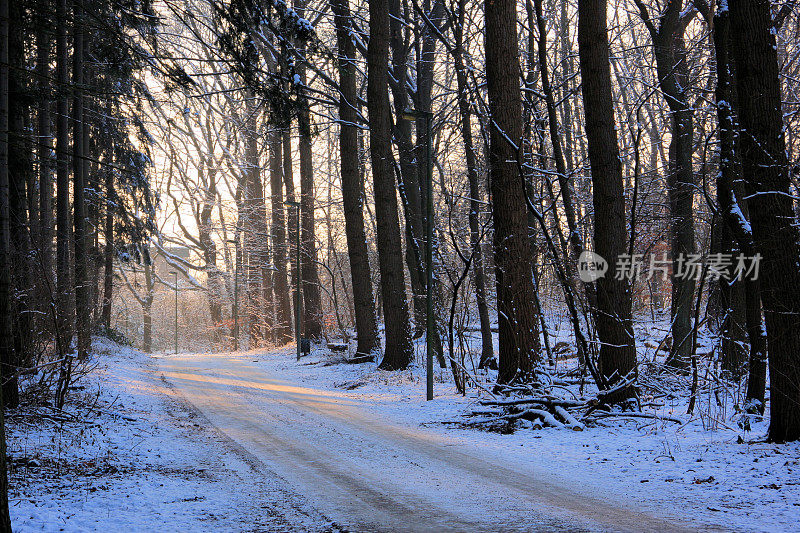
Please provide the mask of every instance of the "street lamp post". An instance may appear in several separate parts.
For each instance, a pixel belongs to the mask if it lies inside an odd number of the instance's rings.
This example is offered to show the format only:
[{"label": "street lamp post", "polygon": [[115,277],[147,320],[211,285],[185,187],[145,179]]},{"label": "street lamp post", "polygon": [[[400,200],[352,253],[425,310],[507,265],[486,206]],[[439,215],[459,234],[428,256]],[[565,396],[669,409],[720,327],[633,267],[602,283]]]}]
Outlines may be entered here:
[{"label": "street lamp post", "polygon": [[427,111],[407,110],[401,114],[401,118],[408,120],[424,119],[426,125],[425,132],[426,160],[426,216],[424,217],[426,237],[425,259],[426,273],[426,367],[427,400],[433,400],[433,346],[431,341],[434,329],[433,296],[432,292],[433,286],[433,203],[432,180],[432,113]]},{"label": "street lamp post", "polygon": [[300,258],[301,254],[300,245],[300,211],[301,203],[296,201],[287,201],[283,204],[295,207],[296,223],[296,272],[297,274],[295,292],[295,323],[296,349],[296,357],[299,362],[301,355],[301,314],[300,310],[301,300],[300,294],[301,278],[301,265]]},{"label": "street lamp post", "polygon": [[178,352],[178,275],[177,271],[171,271],[170,274],[173,274],[175,283],[174,288],[175,297],[174,314],[174,351],[176,355]]}]

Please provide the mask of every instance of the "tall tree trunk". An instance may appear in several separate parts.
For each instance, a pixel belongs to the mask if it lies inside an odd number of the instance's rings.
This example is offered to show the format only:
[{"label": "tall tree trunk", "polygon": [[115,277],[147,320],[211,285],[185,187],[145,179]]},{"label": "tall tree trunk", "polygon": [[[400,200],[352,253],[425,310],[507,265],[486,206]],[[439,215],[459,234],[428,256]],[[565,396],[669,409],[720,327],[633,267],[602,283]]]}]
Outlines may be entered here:
[{"label": "tall tree trunk", "polygon": [[8,157],[9,177],[9,208],[12,272],[12,284],[14,291],[12,311],[15,315],[14,336],[14,356],[12,360],[12,372],[3,385],[4,405],[8,408],[16,407],[19,403],[17,372],[31,358],[33,324],[30,306],[32,281],[30,276],[32,244],[30,238],[26,186],[33,169],[25,126],[26,116],[30,109],[26,100],[25,75],[26,70],[23,43],[23,32],[24,24],[22,6],[16,3],[10,7],[10,19],[14,22],[9,37],[8,49],[11,66],[8,94],[9,130],[9,153]]},{"label": "tall tree trunk", "polygon": [[580,236],[574,204],[572,183],[568,178],[568,171],[562,145],[560,130],[553,89],[551,85],[547,59],[547,32],[542,7],[542,0],[534,0],[538,38],[537,48],[542,88],[545,98],[551,146],[564,209],[564,213],[569,231],[570,256],[566,262],[571,279],[575,279],[577,261],[578,257],[583,250],[583,245]]},{"label": "tall tree trunk", "polygon": [[773,441],[792,441],[800,438],[800,358],[800,271],[797,267],[800,256],[792,200],[784,134],[776,39],[771,20],[771,2],[764,0],[741,0],[730,4],[730,37],[735,63],[739,121],[741,126],[740,153],[749,202],[755,249],[762,257],[759,280],[768,341],[771,407],[769,438]]},{"label": "tall tree trunk", "polygon": [[478,162],[472,134],[472,117],[466,69],[464,63],[464,27],[467,5],[466,0],[459,0],[458,22],[454,25],[455,39],[455,48],[452,53],[455,67],[458,93],[458,101],[461,124],[462,139],[464,144],[470,199],[468,222],[470,230],[470,245],[473,256],[473,273],[475,285],[475,292],[481,331],[481,356],[478,368],[485,368],[494,357],[493,343],[486,291],[486,277],[484,269],[483,251],[481,246],[480,213],[482,209]]},{"label": "tall tree trunk", "polygon": [[[596,252],[608,261],[609,270],[607,275],[598,279],[596,284],[597,308],[595,312],[598,336],[601,344],[599,358],[601,378],[611,385],[629,376],[636,369],[636,355],[633,332],[630,286],[627,279],[616,279],[617,264],[621,255],[627,253],[625,205],[621,164],[613,109],[606,16],[606,0],[578,0],[578,38],[587,142],[593,187],[594,221],[594,240]],[[632,387],[622,390],[618,398],[624,398],[633,393]]]},{"label": "tall tree trunk", "polygon": [[[0,0],[0,366],[0,376],[6,377],[9,363],[13,358],[13,321],[11,307],[11,293],[9,195],[9,141],[8,137],[9,119],[9,0]],[[4,417],[3,394],[0,394],[0,533],[12,532],[8,504],[8,487]]]},{"label": "tall tree trunk", "polygon": [[261,174],[257,132],[257,107],[254,101],[255,95],[248,92],[247,115],[245,125],[245,150],[246,166],[243,187],[242,211],[239,215],[244,234],[243,256],[247,265],[248,330],[250,348],[258,347],[270,332],[274,320],[271,272],[267,268],[269,261],[269,237],[264,189]]},{"label": "tall tree trunk", "polygon": [[73,331],[74,310],[72,305],[70,245],[71,236],[70,189],[70,159],[69,102],[68,97],[70,93],[69,82],[69,53],[67,39],[68,17],[68,0],[57,0],[57,54],[57,108],[56,115],[57,191],[56,219],[57,227],[56,237],[57,245],[56,269],[57,275],[57,292],[56,296],[57,314],[57,323],[55,327],[60,338],[60,344],[66,351],[71,343]]},{"label": "tall tree trunk", "polygon": [[[110,206],[106,206],[105,232],[104,230],[105,245],[103,259],[104,274],[103,275],[103,296],[101,312],[101,324],[107,332],[111,326],[111,316],[113,297],[114,261],[114,213]],[[108,172],[106,182],[106,193],[108,198],[113,198],[114,182],[112,172]]]},{"label": "tall tree trunk", "polygon": [[[443,27],[444,5],[440,0],[434,0],[432,7],[430,0],[424,0],[424,9],[428,19],[423,23],[422,34],[422,44],[417,63],[417,79],[416,108],[423,113],[432,113],[432,97],[437,39],[432,26],[439,28]],[[435,219],[428,222],[426,204],[421,198],[427,198],[428,179],[427,174],[427,164],[417,164],[416,167],[420,201],[420,207],[424,224],[420,233],[429,222],[435,227]],[[423,136],[420,134],[429,128],[428,134],[432,136],[432,126],[425,122],[434,118],[429,114],[428,118],[416,117],[417,144],[415,161],[424,162],[427,157],[425,143],[421,142]],[[433,328],[431,339],[432,348],[442,368],[446,368],[439,326]],[[420,260],[419,270],[422,287],[425,291],[424,296],[421,300],[425,306],[427,316],[427,266]],[[432,266],[433,270],[431,294],[434,299],[441,291],[436,270],[437,261],[435,257]],[[435,300],[432,307],[434,315],[434,325],[445,322],[439,318],[442,310]],[[433,251],[438,250],[437,239],[437,232],[433,230]],[[431,137],[431,158],[435,158],[434,151],[434,139]]]},{"label": "tall tree trunk", "polygon": [[499,334],[499,383],[508,383],[518,378],[525,380],[533,377],[540,355],[535,348],[538,342],[533,333],[537,328],[536,296],[532,276],[533,267],[525,201],[524,181],[521,172],[522,115],[519,75],[516,10],[514,0],[486,0],[484,4],[486,28],[486,58],[490,124],[489,175],[494,225],[494,251],[497,286],[497,299]]},{"label": "tall tree trunk", "polygon": [[388,370],[405,369],[411,362],[413,357],[408,306],[406,298],[395,181],[393,172],[391,132],[392,126],[391,111],[388,94],[389,9],[388,0],[379,0],[369,3],[370,37],[367,57],[368,69],[368,81],[367,100],[370,129],[370,146],[377,227],[377,240],[385,330],[385,351],[381,368]]},{"label": "tall tree trunk", "polygon": [[[535,23],[534,11],[531,2],[526,1],[526,14],[528,30],[525,41],[526,47],[524,54],[526,58],[522,74],[524,88],[533,92],[523,93],[522,99],[523,111],[523,141],[524,161],[528,169],[538,168],[543,169],[547,168],[546,150],[544,146],[544,136],[534,117],[537,107],[532,98],[533,94],[538,92],[536,85],[540,70],[536,57],[536,41],[533,30]],[[541,269],[539,263],[539,241],[540,235],[536,228],[538,223],[534,212],[528,209],[528,235],[531,245],[532,276],[534,284],[534,294],[538,294],[538,281]],[[550,189],[550,180],[542,173],[537,181],[534,171],[523,171],[525,189],[529,198],[537,198],[540,202],[543,198],[536,194],[537,183],[546,182]],[[540,330],[537,326],[532,333],[536,342],[534,346],[537,352],[541,352]],[[535,325],[544,324],[541,306],[537,297],[536,304],[536,310],[539,315],[539,320]],[[563,249],[567,247],[559,226],[559,235],[561,236]],[[534,146],[533,131],[537,133],[538,146]],[[555,199],[553,205],[552,213],[557,220]],[[553,363],[550,350],[547,350],[548,362]],[[543,338],[547,339],[546,330]]]},{"label": "tall tree trunk", "polygon": [[[114,253],[114,206],[117,198],[115,190],[114,172],[106,172],[104,185],[105,205],[104,236],[105,244],[103,252],[103,292],[100,313],[100,324],[106,332],[110,330],[111,324],[111,314],[113,297]],[[115,144],[113,139],[108,139],[106,147],[106,161],[115,164]],[[112,107],[110,99],[106,106],[106,112],[108,116],[112,116]]]},{"label": "tall tree trunk", "polygon": [[[301,94],[299,101],[298,125],[300,169],[301,233],[301,269],[303,304],[303,323],[305,336],[314,340],[322,337],[322,312],[315,229],[314,182],[310,104],[305,94]],[[307,84],[305,64],[301,62],[297,67],[302,86]],[[307,0],[298,0],[296,5],[299,16],[304,17]],[[305,50],[301,49],[301,54],[305,56]]]},{"label": "tall tree trunk", "polygon": [[[292,208],[287,209],[287,218],[288,240],[287,246],[290,269],[290,290],[292,294],[292,306],[297,305],[299,301],[302,308],[302,293],[298,300],[296,293],[299,283],[299,274],[295,259],[297,251],[296,246],[298,227],[296,213],[293,206]],[[291,130],[288,126],[282,133],[283,169],[283,179],[286,192],[286,201],[290,204],[296,201],[293,173],[293,166],[291,140]],[[301,325],[294,323],[295,332],[299,327],[302,332]],[[296,317],[296,310],[293,311],[292,317]]]},{"label": "tall tree trunk", "polygon": [[[213,328],[213,337],[215,341],[220,341],[223,318],[221,294],[222,286],[221,274],[217,266],[217,245],[212,235],[213,227],[212,213],[216,202],[217,194],[216,178],[217,170],[214,165],[214,159],[210,156],[202,156],[205,160],[205,164],[201,163],[202,167],[201,172],[205,173],[205,179],[201,178],[200,182],[205,184],[204,197],[199,216],[198,235],[202,250],[208,281],[208,299],[210,316]],[[213,140],[207,131],[206,141],[209,145],[213,145]]]},{"label": "tall tree trunk", "polygon": [[85,195],[87,166],[85,156],[85,122],[83,89],[84,77],[84,24],[85,16],[83,0],[74,0],[74,20],[73,95],[73,190],[74,228],[73,232],[74,244],[75,277],[74,282],[76,314],[76,324],[78,355],[79,360],[87,357],[90,346],[90,304],[89,297],[87,223]]},{"label": "tall tree trunk", "polygon": [[[408,26],[403,23],[405,19],[401,0],[389,0],[390,18],[390,43],[392,55],[392,74],[394,79],[390,84],[392,92],[396,116],[393,133],[397,144],[400,169],[399,186],[405,212],[406,243],[405,256],[413,297],[412,303],[414,322],[414,337],[420,337],[426,330],[426,291],[424,267],[422,263],[424,239],[423,202],[418,168],[426,169],[425,165],[419,165],[412,137],[412,123],[402,117],[405,110],[412,106],[407,86],[409,81],[408,64],[410,47]],[[425,131],[424,123],[419,131]]]},{"label": "tall tree trunk", "polygon": [[[736,244],[729,249],[731,253],[739,252],[751,258],[755,253],[751,226],[748,221],[749,209],[741,186],[737,187],[735,183],[741,183],[741,161],[738,154],[739,134],[734,113],[738,105],[734,68],[730,56],[730,10],[720,8],[714,14],[712,35],[715,49],[717,77],[716,100],[720,145],[720,167],[717,179],[717,197],[727,233]],[[763,413],[764,405],[767,353],[761,318],[761,304],[758,281],[749,276],[742,279],[721,280],[721,284],[729,289],[728,305],[724,307],[722,361],[723,368],[737,376],[743,367],[743,349],[740,345],[741,329],[737,322],[744,324],[750,345],[750,363],[746,407]],[[733,268],[726,270],[731,276]]]},{"label": "tall tree trunk", "polygon": [[339,108],[340,131],[339,143],[343,206],[350,268],[357,339],[357,354],[376,354],[380,352],[380,343],[378,332],[363,214],[364,187],[360,172],[360,155],[359,144],[356,77],[355,46],[351,37],[352,25],[348,0],[333,0],[332,5],[336,25],[340,89]]},{"label": "tall tree trunk", "polygon": [[283,201],[282,139],[281,130],[274,130],[269,132],[271,204],[273,245],[272,249],[273,263],[273,282],[276,305],[275,339],[280,344],[284,344],[291,340],[291,313],[290,294],[288,285],[285,207]]},{"label": "tall tree trunk", "polygon": [[51,58],[51,27],[49,14],[43,14],[38,21],[36,37],[37,55],[36,71],[39,78],[38,88],[41,99],[37,112],[37,121],[38,139],[37,154],[39,162],[39,233],[38,252],[39,264],[35,274],[42,276],[41,290],[37,297],[42,304],[41,311],[49,316],[49,299],[52,293],[53,286],[53,176],[51,115],[50,110],[52,99],[50,62]]},{"label": "tall tree trunk", "polygon": [[695,251],[693,215],[694,174],[692,166],[693,146],[693,111],[691,107],[687,88],[689,81],[684,35],[690,17],[682,13],[682,0],[668,0],[661,16],[658,29],[650,18],[644,5],[638,0],[637,4],[651,35],[656,62],[659,84],[670,110],[670,128],[671,136],[667,177],[667,191],[669,200],[671,244],[673,267],[671,275],[672,285],[672,300],[671,311],[673,344],[667,363],[679,367],[687,367],[692,350],[692,321],[695,279],[686,273],[684,264]]},{"label": "tall tree trunk", "polygon": [[143,351],[150,354],[153,350],[152,341],[152,306],[154,294],[153,266],[150,262],[149,253],[147,258],[145,258],[144,271],[146,293],[142,301],[143,323]]}]

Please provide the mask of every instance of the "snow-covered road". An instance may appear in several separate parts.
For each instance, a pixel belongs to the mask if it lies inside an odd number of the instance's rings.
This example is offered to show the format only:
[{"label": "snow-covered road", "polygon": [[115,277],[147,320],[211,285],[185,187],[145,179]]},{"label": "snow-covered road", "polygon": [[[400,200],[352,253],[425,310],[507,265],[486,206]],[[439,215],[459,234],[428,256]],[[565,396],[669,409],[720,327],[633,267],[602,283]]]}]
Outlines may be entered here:
[{"label": "snow-covered road", "polygon": [[591,530],[634,531],[679,531],[708,527],[704,525],[681,523],[669,518],[636,511],[640,503],[615,491],[611,495],[564,481],[564,477],[514,460],[514,454],[489,456],[486,449],[451,439],[442,432],[396,423],[377,414],[351,395],[285,381],[254,364],[253,357],[242,353],[164,356],[157,362],[167,382],[244,452],[258,459],[269,470],[281,476],[317,509],[342,528],[357,531],[575,531]]}]

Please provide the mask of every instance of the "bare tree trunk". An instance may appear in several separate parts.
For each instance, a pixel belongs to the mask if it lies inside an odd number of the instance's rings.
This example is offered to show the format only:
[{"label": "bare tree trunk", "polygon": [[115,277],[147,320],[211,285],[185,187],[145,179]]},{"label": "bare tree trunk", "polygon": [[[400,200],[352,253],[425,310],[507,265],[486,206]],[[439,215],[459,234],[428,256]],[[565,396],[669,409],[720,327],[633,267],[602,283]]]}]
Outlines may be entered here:
[{"label": "bare tree trunk", "polygon": [[291,316],[290,293],[288,285],[286,233],[285,213],[283,199],[282,150],[282,136],[279,130],[269,131],[271,203],[273,245],[272,249],[273,265],[273,282],[276,305],[275,339],[280,344],[285,344],[291,340]]},{"label": "bare tree trunk", "polygon": [[[297,264],[294,259],[297,252],[296,245],[297,233],[299,230],[295,213],[294,208],[287,209],[287,218],[288,240],[287,246],[290,269],[290,285],[289,289],[293,295],[292,300],[293,306],[300,301],[295,293],[299,284],[299,277],[300,273],[297,270]],[[282,133],[282,146],[283,156],[282,160],[283,168],[283,179],[286,192],[286,201],[290,204],[296,201],[293,173],[293,165],[291,143],[291,130],[288,126]],[[294,323],[295,332],[299,327],[302,332],[301,325]],[[296,310],[293,310],[292,317],[296,317]]]},{"label": "bare tree trunk", "polygon": [[[210,316],[213,328],[213,339],[219,342],[223,319],[221,295],[222,284],[220,272],[217,266],[217,246],[212,235],[212,229],[213,225],[212,214],[217,195],[216,178],[217,169],[211,156],[201,156],[206,163],[201,163],[200,173],[205,173],[205,179],[201,176],[200,182],[205,184],[204,198],[199,214],[198,235],[203,254],[203,259],[205,264],[208,281],[208,299]],[[211,145],[214,141],[207,136],[206,141]]]},{"label": "bare tree trunk", "polygon": [[[753,238],[748,219],[748,208],[741,182],[741,162],[738,156],[738,134],[734,112],[738,100],[734,84],[734,66],[731,62],[729,47],[730,21],[729,10],[717,10],[712,21],[710,9],[703,9],[702,13],[713,30],[712,35],[715,53],[717,75],[716,100],[720,146],[720,166],[717,178],[717,197],[724,225],[722,232],[723,252],[736,256],[740,253],[751,258],[754,253]],[[763,373],[764,379],[748,379],[748,404],[756,403],[763,413],[764,391],[763,387],[766,371],[766,343],[761,331],[762,327],[758,281],[751,279],[735,279],[732,266],[726,269],[727,279],[720,279],[720,289],[722,313],[721,334],[723,338],[721,348],[722,366],[725,371],[739,378],[746,362],[744,347],[745,335],[750,342],[751,378]],[[750,385],[754,386],[754,396],[750,396]],[[758,380],[762,385],[758,393]]]},{"label": "bare tree trunk", "polygon": [[800,438],[800,360],[800,272],[797,267],[800,254],[790,187],[784,132],[776,39],[772,24],[771,3],[766,0],[741,0],[730,4],[730,36],[736,68],[739,120],[741,126],[740,153],[749,202],[755,250],[762,255],[760,283],[769,350],[771,413],[769,437],[773,442],[792,441]]},{"label": "bare tree trunk", "polygon": [[37,110],[37,121],[38,139],[37,154],[39,162],[39,240],[38,245],[40,266],[35,272],[43,277],[44,282],[40,285],[44,290],[40,291],[38,298],[44,307],[39,309],[49,316],[48,301],[53,284],[53,176],[51,115],[50,110],[52,99],[50,62],[51,58],[51,45],[49,15],[42,15],[38,22],[36,37],[37,55],[36,70],[40,80],[38,86],[42,100]]},{"label": "bare tree trunk", "polygon": [[[418,56],[417,69],[416,109],[424,113],[432,113],[432,97],[437,40],[432,26],[439,28],[443,27],[444,6],[441,0],[434,0],[431,7],[431,0],[424,0],[423,8],[428,18],[423,24],[422,32],[422,46]],[[424,224],[419,230],[421,235],[427,224],[432,224],[436,228],[434,208],[433,220],[427,221],[427,212],[422,207],[427,204],[421,200],[428,197],[427,164],[417,164],[416,169],[421,211]],[[434,118],[431,114],[427,118],[417,117],[416,124],[417,138],[416,161],[423,162],[427,156],[421,133],[428,129],[428,135],[433,135],[432,126],[426,122]],[[442,368],[446,367],[439,326],[433,328],[429,342]],[[427,321],[427,266],[420,260],[418,269],[424,292],[421,300],[425,307],[425,316]],[[434,299],[442,292],[436,271],[437,258],[434,258],[432,266],[433,271],[431,294]],[[443,323],[440,306],[435,300],[432,307],[434,324]],[[437,231],[433,230],[433,250],[437,250]],[[430,157],[435,159],[434,151],[434,139],[430,138],[431,152]]]},{"label": "bare tree trunk", "polygon": [[19,402],[17,372],[31,356],[33,324],[30,305],[32,281],[30,276],[32,244],[30,240],[26,185],[33,171],[30,151],[26,141],[27,137],[25,122],[29,109],[23,96],[25,64],[23,45],[23,17],[22,6],[15,4],[10,7],[10,17],[14,23],[9,35],[8,52],[11,65],[8,94],[9,136],[8,174],[9,178],[9,220],[11,244],[12,284],[14,291],[12,310],[15,316],[14,333],[14,354],[10,376],[3,383],[3,403],[8,408],[16,407]]},{"label": "bare tree trunk", "polygon": [[[735,113],[738,108],[738,95],[735,82],[735,66],[730,55],[730,11],[726,9],[715,9],[712,25],[710,8],[702,11],[713,30],[717,76],[716,98],[720,145],[720,168],[717,180],[718,202],[728,231],[737,245],[731,251],[738,250],[747,257],[752,257],[755,253],[752,230],[749,221],[749,208],[741,186],[737,187],[736,183],[741,182],[742,168],[739,153],[739,133]],[[764,413],[767,358],[766,339],[762,324],[759,282],[751,277],[746,277],[742,280],[732,280],[731,287],[739,286],[743,297],[744,322],[750,347],[747,395],[744,408],[749,411]],[[735,372],[740,366],[737,357],[731,357],[731,351],[738,356],[740,349],[734,337],[722,350],[723,367]],[[730,322],[734,313],[728,312],[725,318]],[[723,335],[733,327],[723,327]]]},{"label": "bare tree trunk", "polygon": [[[107,332],[111,326],[111,315],[113,296],[114,240],[114,211],[113,206],[116,199],[114,173],[107,171],[105,182],[105,208],[106,212],[104,230],[105,247],[103,253],[103,265],[104,269],[103,282],[103,295],[100,316],[100,323]],[[114,153],[115,149],[113,140],[109,140],[109,144],[107,148],[108,155],[107,159],[112,165],[115,161]],[[106,112],[110,117],[112,108],[109,100]]]},{"label": "bare tree trunk", "polygon": [[470,241],[473,257],[473,273],[475,285],[476,302],[479,316],[482,346],[479,368],[485,367],[494,357],[493,343],[486,292],[486,280],[481,242],[480,217],[482,195],[480,189],[478,159],[476,155],[472,133],[472,118],[466,69],[464,63],[464,37],[463,33],[467,4],[466,0],[459,0],[458,19],[454,26],[455,38],[455,48],[452,53],[455,67],[458,92],[458,101],[461,123],[462,139],[464,144],[470,199],[469,215]]},{"label": "bare tree trunk", "polygon": [[355,46],[350,35],[352,26],[348,0],[333,0],[332,5],[336,23],[340,86],[339,113],[340,127],[339,142],[343,205],[350,268],[357,339],[357,353],[362,354],[380,353],[380,349],[374,300],[363,214],[364,187],[360,172],[360,155],[358,133],[357,91],[356,84]]},{"label": "bare tree trunk", "polygon": [[499,383],[508,383],[518,378],[523,380],[532,378],[541,355],[535,348],[539,338],[534,338],[538,320],[532,276],[533,268],[525,201],[524,180],[521,174],[523,130],[519,72],[515,1],[511,0],[485,0],[484,5],[486,24],[486,60],[490,121],[489,175],[494,225],[494,251],[497,286],[497,299],[499,334]]},{"label": "bare tree trunk", "polygon": [[57,197],[56,216],[57,230],[56,234],[57,246],[56,268],[57,276],[57,290],[56,299],[58,324],[54,327],[60,337],[60,344],[67,352],[72,338],[74,317],[71,299],[71,272],[70,249],[71,233],[69,152],[70,154],[69,109],[68,97],[69,93],[69,55],[67,39],[68,17],[68,0],[57,0],[57,96],[56,128],[57,142],[56,150],[57,156]]},{"label": "bare tree trunk", "polygon": [[[312,339],[319,339],[322,335],[322,314],[315,227],[315,215],[314,176],[312,152],[312,140],[310,106],[308,98],[302,93],[299,100],[298,127],[300,166],[301,236],[301,268],[303,307],[302,305],[304,332],[305,336]],[[302,85],[306,86],[306,66],[300,62],[298,70]],[[296,6],[299,16],[304,17],[306,0],[298,0]]]},{"label": "bare tree trunk", "polygon": [[670,121],[671,140],[669,150],[669,166],[667,176],[667,187],[670,209],[671,248],[673,265],[672,274],[672,300],[671,311],[673,344],[667,363],[682,368],[688,367],[692,349],[692,319],[695,283],[694,278],[685,274],[683,264],[695,251],[693,215],[694,174],[692,166],[693,146],[693,111],[688,99],[687,85],[689,81],[684,35],[690,17],[682,13],[682,0],[669,0],[659,18],[657,29],[642,2],[636,0],[643,19],[650,32],[656,61],[659,84],[671,112]]},{"label": "bare tree trunk", "polygon": [[247,264],[248,330],[250,347],[255,348],[267,337],[273,324],[273,303],[271,278],[268,270],[269,254],[267,217],[260,163],[257,132],[257,107],[253,101],[255,95],[248,93],[247,115],[245,121],[245,150],[246,168],[243,187],[244,191],[240,216],[240,225],[245,235],[244,239],[243,256]]},{"label": "bare tree trunk", "polygon": [[[400,169],[399,186],[405,210],[406,245],[405,258],[409,274],[413,296],[414,338],[420,337],[425,332],[426,320],[426,307],[425,298],[426,292],[424,267],[422,265],[422,251],[424,246],[423,211],[422,195],[418,167],[425,169],[425,165],[419,165],[412,137],[412,123],[402,117],[404,111],[412,105],[407,87],[409,80],[408,66],[410,42],[408,26],[403,23],[405,17],[401,0],[390,0],[390,42],[392,54],[392,72],[394,81],[390,83],[396,114],[393,135],[397,144]],[[423,125],[419,131],[424,131]]]},{"label": "bare tree trunk", "polygon": [[[113,296],[114,240],[114,216],[113,212],[109,206],[107,206],[105,225],[105,246],[103,260],[104,264],[103,287],[103,295],[101,315],[101,323],[107,332],[111,328],[111,316]],[[107,195],[113,190],[114,186],[113,179],[113,173],[107,173],[106,189]]]},{"label": "bare tree trunk", "polygon": [[[9,38],[9,0],[0,0],[0,366],[0,376],[6,377],[9,362],[13,360],[13,321],[11,309],[11,293],[9,195]],[[3,394],[0,394],[0,533],[12,532],[8,504],[8,487],[4,417]]]},{"label": "bare tree trunk", "polygon": [[144,269],[145,285],[146,293],[142,301],[143,323],[143,351],[150,354],[153,350],[152,341],[152,306],[154,295],[153,267],[148,256],[145,260]]},{"label": "bare tree trunk", "polygon": [[385,351],[381,368],[388,370],[404,369],[411,363],[413,355],[408,306],[406,298],[395,181],[393,172],[391,138],[392,121],[388,93],[389,9],[388,0],[376,0],[369,4],[370,22],[370,37],[367,56],[368,70],[368,84],[367,99],[370,128],[370,146],[377,227],[377,241],[381,280],[381,288],[385,328]]},{"label": "bare tree trunk", "polygon": [[87,357],[90,346],[90,307],[89,294],[87,228],[85,194],[87,168],[84,149],[86,149],[84,121],[85,121],[83,89],[84,79],[84,22],[85,16],[83,0],[74,0],[74,25],[75,29],[74,42],[73,84],[74,88],[73,107],[73,193],[74,225],[73,236],[74,242],[75,278],[74,282],[76,313],[76,328],[78,340],[78,359]]},{"label": "bare tree trunk", "polygon": [[[595,313],[600,347],[599,358],[601,378],[607,383],[598,386],[611,385],[628,377],[636,368],[636,355],[632,324],[631,293],[627,279],[616,279],[617,264],[621,255],[627,253],[626,217],[621,164],[613,109],[606,16],[606,0],[578,0],[578,38],[586,130],[593,188],[594,220],[594,240],[596,252],[608,261],[609,273],[596,281],[597,308]],[[627,387],[615,399],[623,399],[633,394],[633,388]]]}]

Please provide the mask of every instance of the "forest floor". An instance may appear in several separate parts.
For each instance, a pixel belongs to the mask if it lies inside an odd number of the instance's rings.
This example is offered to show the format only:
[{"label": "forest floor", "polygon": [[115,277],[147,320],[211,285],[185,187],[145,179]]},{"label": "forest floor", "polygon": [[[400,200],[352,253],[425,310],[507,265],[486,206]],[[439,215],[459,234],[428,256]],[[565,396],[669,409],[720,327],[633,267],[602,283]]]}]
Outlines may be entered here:
[{"label": "forest floor", "polygon": [[[402,372],[382,372],[372,363],[351,365],[322,348],[296,362],[292,346],[281,350],[151,357],[104,342],[96,343],[95,369],[80,381],[64,416],[42,406],[12,413],[8,421],[12,518],[18,531],[148,530],[173,531],[278,531],[375,530],[361,519],[349,523],[348,517],[399,504],[413,531],[415,521],[479,530],[489,521],[498,530],[536,530],[518,518],[543,513],[538,523],[541,530],[666,530],[682,528],[751,531],[794,531],[800,511],[800,444],[778,445],[764,443],[765,421],[752,420],[749,433],[739,429],[733,391],[702,389],[694,416],[687,416],[685,394],[658,395],[644,407],[650,413],[682,420],[610,418],[583,431],[521,426],[508,435],[452,425],[487,395],[473,386],[464,397],[456,393],[449,372],[437,370],[434,402],[424,401],[425,374],[418,366]],[[516,494],[520,500],[489,514],[469,508],[474,494],[494,506]],[[445,513],[437,517],[418,513],[427,504]],[[269,441],[259,434],[265,428],[283,428]],[[378,490],[388,477],[400,482],[389,491]],[[336,488],[361,482],[355,489],[336,492]],[[596,523],[581,519],[594,513]],[[299,459],[303,468],[287,467]],[[388,511],[385,520],[397,519]]]}]

